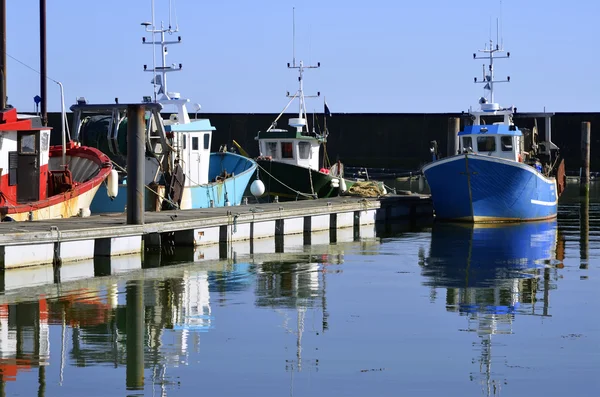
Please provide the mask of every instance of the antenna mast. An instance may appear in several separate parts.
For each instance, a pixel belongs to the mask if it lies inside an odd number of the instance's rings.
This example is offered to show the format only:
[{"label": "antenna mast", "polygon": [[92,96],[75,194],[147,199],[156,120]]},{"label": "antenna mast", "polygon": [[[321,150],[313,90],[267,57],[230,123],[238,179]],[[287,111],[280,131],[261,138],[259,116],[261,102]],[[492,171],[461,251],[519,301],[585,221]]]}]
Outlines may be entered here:
[{"label": "antenna mast", "polygon": [[[169,41],[165,40],[165,32],[170,35],[179,31],[178,26],[173,29],[171,23],[171,1],[169,4],[169,25],[166,29],[161,21],[161,27],[157,29],[155,25],[154,12],[154,0],[152,0],[152,22],[143,22],[141,26],[145,26],[145,31],[152,34],[152,42],[148,42],[144,36],[142,39],[143,44],[151,44],[153,47],[153,67],[150,69],[144,64],[144,71],[153,73],[153,77],[152,82],[154,86],[154,94],[155,102],[157,94],[162,94],[165,100],[172,99],[171,96],[178,96],[178,94],[168,92],[167,87],[167,73],[182,70],[182,64],[167,66],[166,59],[168,52],[167,46],[171,44],[180,44],[182,40],[180,35],[174,40]],[[156,66],[155,55],[155,45],[160,44],[162,61],[161,66]],[[160,33],[160,42],[156,44],[155,35]],[[160,85],[158,93],[156,91],[156,85]]]},{"label": "antenna mast", "polygon": [[488,50],[487,47],[483,50],[478,51],[487,55],[479,56],[475,53],[473,55],[473,59],[489,59],[488,73],[485,72],[485,65],[484,68],[484,75],[482,80],[478,80],[476,76],[474,79],[474,83],[480,83],[485,84],[484,89],[490,91],[490,104],[495,104],[494,99],[494,84],[497,83],[510,82],[510,76],[507,76],[507,80],[494,80],[494,70],[493,65],[494,59],[501,59],[510,57],[510,51],[504,56],[495,56],[495,53],[500,53],[505,51],[500,47],[498,42],[494,48],[492,39],[490,42],[490,47]]},{"label": "antenna mast", "polygon": [[293,7],[293,61],[292,66],[295,67],[296,67],[295,53],[295,7]]},{"label": "antenna mast", "polygon": [[307,113],[306,109],[305,98],[313,98],[321,96],[319,91],[317,95],[305,96],[303,90],[303,76],[305,69],[320,68],[320,62],[318,62],[316,66],[304,66],[303,61],[300,61],[298,66],[296,66],[295,49],[295,7],[293,7],[293,57],[292,64],[288,63],[287,66],[291,69],[298,69],[299,73],[298,81],[299,85],[298,91],[293,95],[287,94],[287,97],[293,99],[296,95],[299,99],[299,105],[298,118],[301,123],[297,123],[292,126],[297,128],[297,132],[301,132],[306,125],[306,132],[310,132],[306,122],[307,118]]}]

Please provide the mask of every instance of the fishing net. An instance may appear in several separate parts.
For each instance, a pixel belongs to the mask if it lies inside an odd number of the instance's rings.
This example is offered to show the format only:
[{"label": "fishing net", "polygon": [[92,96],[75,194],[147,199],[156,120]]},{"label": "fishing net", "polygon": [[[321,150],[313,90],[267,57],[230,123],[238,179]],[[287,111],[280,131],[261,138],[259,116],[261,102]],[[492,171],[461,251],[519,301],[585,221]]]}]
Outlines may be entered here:
[{"label": "fishing net", "polygon": [[348,194],[355,196],[368,197],[378,197],[384,194],[383,187],[381,184],[371,181],[356,181],[348,190]]}]

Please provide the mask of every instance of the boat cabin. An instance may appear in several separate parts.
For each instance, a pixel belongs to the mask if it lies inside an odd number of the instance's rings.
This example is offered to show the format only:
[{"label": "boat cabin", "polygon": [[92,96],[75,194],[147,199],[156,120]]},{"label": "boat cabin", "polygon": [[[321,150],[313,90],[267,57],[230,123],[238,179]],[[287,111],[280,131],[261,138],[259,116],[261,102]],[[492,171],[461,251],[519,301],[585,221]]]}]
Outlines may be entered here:
[{"label": "boat cabin", "polygon": [[16,108],[11,108],[0,113],[0,172],[2,177],[0,184],[0,206],[6,206],[43,200],[51,195],[52,186],[49,186],[49,168],[48,164],[49,156],[50,128],[44,127],[34,127],[32,122],[34,118],[17,116]]},{"label": "boat cabin", "polygon": [[185,177],[185,186],[195,186],[209,183],[210,150],[212,141],[212,133],[215,129],[208,119],[201,119],[193,120],[185,124],[179,124],[171,119],[165,122],[165,130],[168,137],[172,135],[179,154],[179,158]]},{"label": "boat cabin", "polygon": [[521,154],[521,146],[523,137],[521,131],[514,125],[508,125],[500,123],[489,125],[475,125],[467,126],[458,134],[459,140],[459,149],[461,153],[473,153],[492,156],[517,161],[521,161],[520,152]]},{"label": "boat cabin", "polygon": [[302,120],[295,118],[290,119],[289,125],[296,128],[296,131],[291,131],[284,129],[270,129],[266,132],[259,132],[258,136],[260,156],[269,158],[273,161],[289,164],[311,169],[316,171],[319,170],[319,152],[322,141],[313,135],[301,130]]}]

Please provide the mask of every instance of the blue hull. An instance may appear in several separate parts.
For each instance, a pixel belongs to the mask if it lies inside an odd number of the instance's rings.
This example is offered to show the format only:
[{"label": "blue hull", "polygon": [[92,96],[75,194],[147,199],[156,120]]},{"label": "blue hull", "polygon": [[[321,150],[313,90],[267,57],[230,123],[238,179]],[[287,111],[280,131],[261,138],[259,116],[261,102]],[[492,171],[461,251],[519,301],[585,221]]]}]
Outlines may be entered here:
[{"label": "blue hull", "polygon": [[554,178],[547,178],[529,165],[509,160],[474,154],[461,154],[429,164],[422,169],[430,187],[436,219],[478,222],[494,222],[540,220],[556,217],[557,205],[556,182]]},{"label": "blue hull", "polygon": [[[186,187],[191,196],[191,209],[208,208],[212,199],[215,207],[225,207],[226,197],[232,206],[241,204],[244,193],[257,167],[256,162],[243,156],[227,153],[210,153],[209,180],[214,181],[224,170],[235,175],[222,182],[213,182],[203,185]],[[91,214],[125,212],[127,197],[127,184],[119,184],[118,195],[112,200],[108,197],[106,184],[102,183],[90,206]],[[146,190],[146,199],[150,192]],[[149,206],[146,210],[152,210]]]}]

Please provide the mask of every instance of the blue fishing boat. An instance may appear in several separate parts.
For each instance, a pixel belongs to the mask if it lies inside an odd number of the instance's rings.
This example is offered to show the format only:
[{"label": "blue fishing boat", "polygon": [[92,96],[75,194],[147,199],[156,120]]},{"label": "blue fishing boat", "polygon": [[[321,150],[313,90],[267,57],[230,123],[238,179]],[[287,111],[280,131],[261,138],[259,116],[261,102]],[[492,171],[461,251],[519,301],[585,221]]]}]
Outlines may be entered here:
[{"label": "blue fishing boat", "polygon": [[[494,84],[511,81],[509,76],[504,80],[494,80],[494,59],[510,57],[510,53],[501,56],[495,55],[505,51],[490,40],[490,46],[481,51],[486,55],[481,57],[474,53],[474,59],[489,59],[489,65],[484,71],[482,80],[475,79],[475,83],[483,83],[486,96],[479,99],[480,109],[468,111],[473,125],[467,125],[458,135],[458,153],[450,153],[448,158],[438,159],[434,147],[434,161],[423,167],[422,171],[430,187],[436,219],[475,222],[497,222],[542,220],[556,217],[558,199],[564,188],[565,181],[564,161],[559,161],[558,147],[551,142],[551,113],[519,114],[514,106],[502,107],[494,101]],[[536,124],[533,130],[518,128],[512,120],[517,117],[534,118]],[[546,119],[546,141],[537,143],[537,119],[540,115]]]},{"label": "blue fishing boat", "polygon": [[[190,118],[187,107],[190,101],[181,97],[179,93],[167,91],[167,74],[182,70],[182,64],[168,65],[166,61],[167,47],[182,43],[181,36],[174,40],[165,39],[179,32],[178,26],[169,22],[168,27],[158,27],[149,22],[141,23],[152,37],[148,40],[144,36],[142,43],[152,45],[154,53],[159,49],[163,65],[150,67],[144,64],[144,71],[153,73],[154,98],[145,96],[142,103],[156,102],[162,105],[162,109],[171,113],[167,119],[163,119],[160,111],[147,111],[145,116],[146,122],[145,139],[146,143],[145,176],[146,191],[145,198],[145,210],[152,211],[171,209],[186,209],[216,207],[241,204],[244,193],[257,167],[255,160],[227,151],[224,145],[219,152],[210,153],[214,128],[208,119],[198,119],[197,114],[201,106],[197,105],[194,119]],[[126,210],[127,186],[127,106],[117,103],[100,105],[87,103],[84,97],[70,108],[74,112],[73,123],[74,138],[81,142],[99,149],[110,157],[117,171],[107,182],[101,186],[90,207],[92,213],[122,212]]]}]

